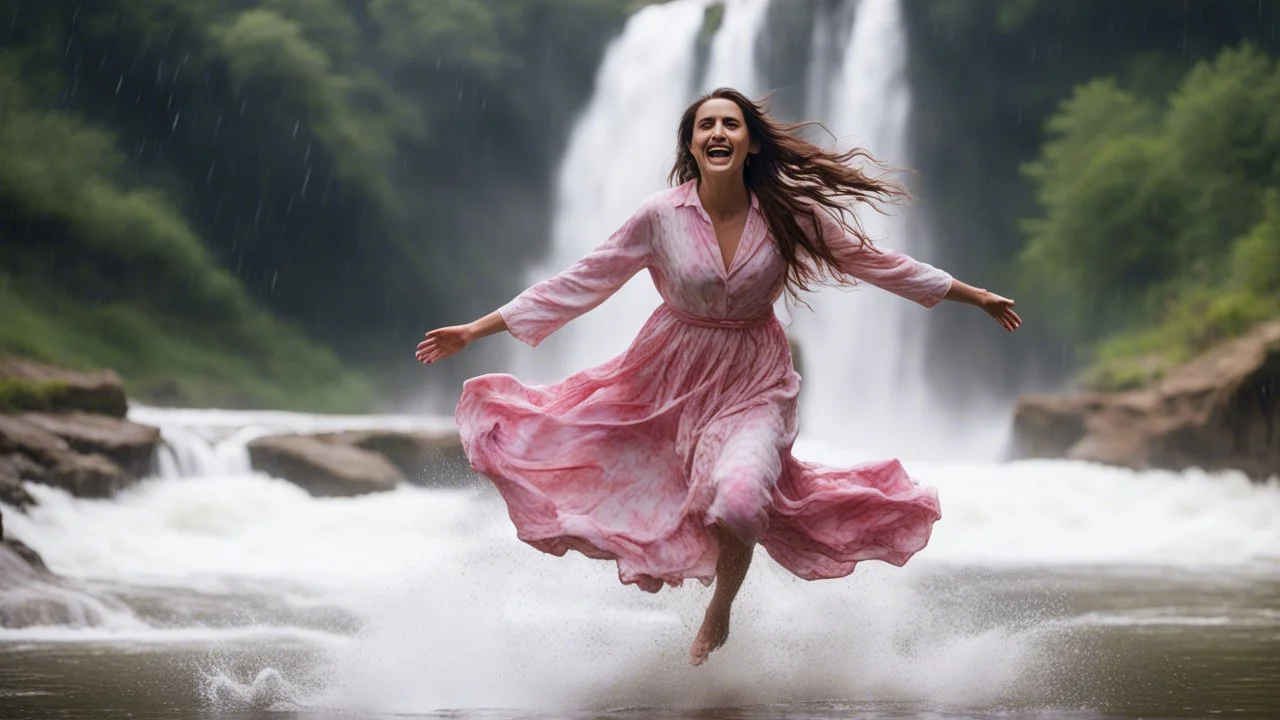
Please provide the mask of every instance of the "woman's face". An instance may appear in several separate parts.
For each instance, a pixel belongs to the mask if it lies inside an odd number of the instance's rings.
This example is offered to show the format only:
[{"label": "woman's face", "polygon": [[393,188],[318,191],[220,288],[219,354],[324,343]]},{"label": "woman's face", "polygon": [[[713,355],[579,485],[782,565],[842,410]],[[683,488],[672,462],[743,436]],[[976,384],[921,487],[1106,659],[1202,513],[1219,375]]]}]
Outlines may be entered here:
[{"label": "woman's face", "polygon": [[714,98],[703,103],[696,112],[694,122],[690,150],[696,161],[702,177],[740,174],[749,154],[755,153],[758,149],[749,136],[742,112],[737,104],[728,99]]}]

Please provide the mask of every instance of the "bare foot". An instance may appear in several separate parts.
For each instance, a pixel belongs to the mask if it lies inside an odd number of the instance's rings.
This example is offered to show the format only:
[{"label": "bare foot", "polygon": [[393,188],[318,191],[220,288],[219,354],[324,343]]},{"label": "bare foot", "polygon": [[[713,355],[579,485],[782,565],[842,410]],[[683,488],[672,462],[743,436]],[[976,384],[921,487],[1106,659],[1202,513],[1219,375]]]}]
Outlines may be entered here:
[{"label": "bare foot", "polygon": [[729,633],[730,607],[726,604],[722,610],[714,604],[706,612],[703,623],[694,640],[690,650],[690,661],[692,665],[699,666],[707,660],[710,653],[726,643]]}]

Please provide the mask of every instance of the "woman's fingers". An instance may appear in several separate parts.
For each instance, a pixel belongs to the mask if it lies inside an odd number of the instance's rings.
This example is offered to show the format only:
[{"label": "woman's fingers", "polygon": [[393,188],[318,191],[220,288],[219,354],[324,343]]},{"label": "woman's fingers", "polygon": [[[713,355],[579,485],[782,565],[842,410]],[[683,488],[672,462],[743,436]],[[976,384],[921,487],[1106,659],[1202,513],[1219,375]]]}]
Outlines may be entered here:
[{"label": "woman's fingers", "polygon": [[457,353],[461,350],[464,344],[447,332],[448,328],[444,328],[426,333],[426,338],[415,347],[415,359],[424,364],[429,364]]}]

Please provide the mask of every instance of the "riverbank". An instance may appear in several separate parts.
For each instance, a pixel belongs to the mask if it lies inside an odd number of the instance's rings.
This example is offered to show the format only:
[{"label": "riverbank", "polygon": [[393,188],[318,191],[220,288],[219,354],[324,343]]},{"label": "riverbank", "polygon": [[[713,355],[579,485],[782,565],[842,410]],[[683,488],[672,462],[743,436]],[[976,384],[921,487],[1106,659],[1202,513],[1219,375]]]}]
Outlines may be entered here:
[{"label": "riverbank", "polygon": [[[161,468],[165,464],[178,466],[180,451],[157,423],[146,423],[146,411],[130,413],[130,403],[120,376],[113,371],[79,372],[14,358],[0,358],[0,503],[21,513],[37,503],[25,484],[51,485],[77,498],[111,498],[145,478],[178,470]],[[316,497],[346,497],[392,490],[403,483],[430,484],[431,476],[423,471],[430,466],[466,466],[456,431],[446,427],[369,428],[332,430],[314,422],[312,431],[294,432],[287,423],[259,424],[245,447],[247,469],[291,482]],[[4,561],[11,567],[19,560],[44,573],[44,563],[34,551],[12,538],[5,538],[0,513],[0,540],[10,552]]]},{"label": "riverbank", "polygon": [[1098,392],[1055,395],[1030,395],[1021,397],[1015,410],[1013,446],[1014,458],[1055,458],[1090,461],[1134,469],[1170,469],[1239,470],[1258,481],[1280,475],[1280,322],[1261,324],[1248,333],[1205,352],[1143,389],[1112,393]]}]

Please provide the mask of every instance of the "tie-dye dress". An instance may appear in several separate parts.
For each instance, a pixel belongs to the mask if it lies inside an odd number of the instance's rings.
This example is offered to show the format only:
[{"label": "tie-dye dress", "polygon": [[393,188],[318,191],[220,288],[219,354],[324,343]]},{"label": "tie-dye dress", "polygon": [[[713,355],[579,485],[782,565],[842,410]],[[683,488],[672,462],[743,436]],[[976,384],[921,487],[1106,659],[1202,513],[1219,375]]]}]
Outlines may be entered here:
[{"label": "tie-dye dress", "polygon": [[[520,540],[556,556],[571,550],[617,563],[620,580],[651,592],[691,577],[708,584],[714,577],[718,548],[715,525],[720,522],[745,541],[760,543],[774,560],[802,579],[847,576],[859,561],[880,560],[900,566],[927,543],[940,511],[935,489],[914,483],[896,459],[839,469],[799,460],[790,454],[797,432],[798,374],[794,371],[788,341],[771,308],[784,289],[786,268],[754,196],[738,250],[726,268],[711,224],[692,181],[650,197],[615,234],[567,270],[524,291],[499,310],[513,336],[533,347],[563,325],[600,304],[640,270],[648,269],[662,301],[623,354],[550,385],[528,385],[507,374],[482,375],[465,382],[455,416],[471,467],[491,480],[504,499]],[[820,229],[846,274],[931,308],[950,288],[950,274],[896,252],[859,248],[834,219],[819,211]]]}]

